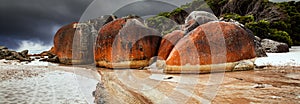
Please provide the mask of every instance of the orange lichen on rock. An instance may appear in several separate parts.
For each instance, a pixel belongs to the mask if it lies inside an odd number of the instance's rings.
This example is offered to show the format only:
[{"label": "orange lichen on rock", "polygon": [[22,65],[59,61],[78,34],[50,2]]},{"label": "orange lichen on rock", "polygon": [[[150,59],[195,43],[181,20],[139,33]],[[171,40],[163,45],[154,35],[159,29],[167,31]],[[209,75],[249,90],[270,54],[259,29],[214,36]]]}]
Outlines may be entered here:
[{"label": "orange lichen on rock", "polygon": [[111,68],[138,68],[147,66],[150,64],[149,61],[152,57],[156,55],[160,43],[161,37],[160,33],[150,28],[145,27],[141,22],[136,19],[128,18],[121,18],[109,23],[102,27],[97,38],[96,43],[95,51],[94,52],[96,65],[100,67]]},{"label": "orange lichen on rock", "polygon": [[238,26],[232,23],[224,22],[210,22],[205,24],[201,25],[180,40],[175,46],[168,57],[166,61],[166,67],[164,71],[168,73],[180,73],[180,71],[189,70],[193,73],[196,71],[199,73],[205,73],[210,72],[212,67],[225,68],[224,71],[228,71],[233,69],[233,67],[237,64],[236,62],[243,60],[255,58],[254,36],[249,35],[245,30]]},{"label": "orange lichen on rock", "polygon": [[159,60],[160,59],[166,60],[172,50],[178,41],[184,36],[184,32],[180,30],[176,30],[164,36],[161,42],[160,47],[158,53]]},{"label": "orange lichen on rock", "polygon": [[54,46],[50,51],[55,54],[59,57],[60,63],[67,64],[73,64],[71,63],[72,55],[72,50],[73,40],[76,29],[74,26],[78,23],[75,23],[75,22],[68,25],[64,26],[58,30],[54,37]]}]

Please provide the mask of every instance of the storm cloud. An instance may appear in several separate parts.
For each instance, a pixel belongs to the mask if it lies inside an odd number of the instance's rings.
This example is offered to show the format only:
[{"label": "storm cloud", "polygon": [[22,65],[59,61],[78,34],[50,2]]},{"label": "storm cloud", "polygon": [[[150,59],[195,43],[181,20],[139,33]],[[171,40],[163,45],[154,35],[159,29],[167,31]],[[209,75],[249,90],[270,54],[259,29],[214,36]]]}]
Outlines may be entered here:
[{"label": "storm cloud", "polygon": [[[127,5],[142,0],[0,0],[0,45],[4,45],[11,49],[16,50],[20,49],[33,48],[29,45],[38,46],[47,46],[47,49],[51,47],[53,43],[53,38],[57,30],[64,25],[79,21],[83,21],[94,18],[104,15],[112,14],[116,11],[122,7]],[[187,3],[193,0],[160,0],[160,1],[169,3],[174,6],[154,5],[146,2],[141,6],[137,5],[134,9],[141,10],[141,13],[145,12],[145,7],[149,6],[149,8],[160,8],[168,11]]]},{"label": "storm cloud", "polygon": [[43,45],[51,45],[52,43],[55,32],[62,26],[79,20],[81,16],[84,11],[93,0],[1,0],[0,3],[0,45],[4,45],[11,49],[17,49],[21,45],[22,41],[30,41],[39,43]]}]

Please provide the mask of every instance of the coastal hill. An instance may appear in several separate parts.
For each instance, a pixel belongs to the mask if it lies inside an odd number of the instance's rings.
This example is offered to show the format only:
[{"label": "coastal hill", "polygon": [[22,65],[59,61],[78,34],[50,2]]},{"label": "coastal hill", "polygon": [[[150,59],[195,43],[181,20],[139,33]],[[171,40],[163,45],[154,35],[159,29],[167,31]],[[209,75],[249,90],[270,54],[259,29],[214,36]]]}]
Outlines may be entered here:
[{"label": "coastal hill", "polygon": [[226,19],[233,19],[245,25],[246,28],[248,28],[254,32],[254,35],[258,36],[261,38],[267,38],[286,43],[290,46],[293,45],[300,45],[300,12],[299,14],[300,8],[300,2],[291,1],[287,2],[271,2],[268,0],[205,0],[205,2],[202,0],[195,0],[191,3],[189,3],[178,8],[171,12],[167,12],[159,14],[160,16],[164,16],[173,20],[180,24],[184,23],[185,16],[186,18],[189,12],[193,11],[206,10],[211,9],[216,16],[225,18]]}]

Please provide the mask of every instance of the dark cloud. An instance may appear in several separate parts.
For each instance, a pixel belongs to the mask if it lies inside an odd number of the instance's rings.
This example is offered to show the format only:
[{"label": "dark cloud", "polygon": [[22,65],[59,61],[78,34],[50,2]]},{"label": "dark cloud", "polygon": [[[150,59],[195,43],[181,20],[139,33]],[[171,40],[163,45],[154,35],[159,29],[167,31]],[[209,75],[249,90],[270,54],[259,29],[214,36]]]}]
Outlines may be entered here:
[{"label": "dark cloud", "polygon": [[14,49],[18,48],[20,41],[25,40],[36,41],[40,41],[44,44],[52,44],[52,41],[55,31],[57,28],[75,21],[78,21],[83,12],[92,1],[93,0],[1,0],[0,3],[0,45],[4,45],[10,48]]},{"label": "dark cloud", "polygon": [[112,13],[118,17],[121,17],[126,16],[130,14],[132,14],[140,16],[155,15],[162,12],[168,12],[173,10],[177,8],[177,6],[164,2],[158,1],[154,1],[151,0],[147,1],[140,1],[129,4],[124,6],[125,7],[119,8],[116,12]]},{"label": "dark cloud", "polygon": [[[111,14],[113,13],[122,7],[134,2],[141,1],[148,1],[146,0],[89,0],[0,0],[0,45],[4,45],[12,49],[18,49],[23,40],[40,43],[44,45],[52,44],[55,33],[57,29],[64,25],[68,24],[72,22],[81,20],[85,20],[98,17],[104,15]],[[168,3],[174,6],[154,5],[149,5],[148,9],[154,8],[153,11],[160,7],[163,11],[165,10],[169,11],[179,6],[191,1],[193,0],[158,0],[160,1]],[[149,4],[144,4],[140,6],[135,5],[137,10],[141,10],[141,12],[146,12],[142,9],[146,9],[143,6],[147,6]]]},{"label": "dark cloud", "polygon": [[[100,16],[112,14],[119,11],[122,12],[126,11],[133,12],[137,14],[146,15],[142,13],[147,13],[153,14],[148,10],[161,11],[169,11],[173,9],[175,8],[173,7],[180,7],[180,6],[193,1],[194,0],[96,0],[91,3],[91,4],[87,9],[81,18],[81,21],[84,21],[90,18],[95,18]],[[118,14],[122,16],[128,14],[132,14],[130,13],[116,13],[118,16]],[[127,10],[122,10],[120,9],[125,9],[123,8],[127,8]],[[127,6],[132,6],[131,8]],[[130,10],[130,9],[134,9],[135,10]],[[148,2],[151,1],[153,2]]]}]

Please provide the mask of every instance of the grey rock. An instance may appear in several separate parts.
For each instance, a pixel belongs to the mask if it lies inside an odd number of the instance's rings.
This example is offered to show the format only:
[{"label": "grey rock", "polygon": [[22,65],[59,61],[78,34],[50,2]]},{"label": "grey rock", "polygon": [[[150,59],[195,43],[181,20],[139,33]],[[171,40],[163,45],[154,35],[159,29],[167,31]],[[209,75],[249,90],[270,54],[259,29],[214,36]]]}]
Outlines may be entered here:
[{"label": "grey rock", "polygon": [[56,63],[60,63],[59,58],[56,56],[52,57],[54,58],[44,58],[39,60],[39,61],[43,61]]},{"label": "grey rock", "polygon": [[56,56],[52,57],[54,58],[48,58],[47,61],[50,62],[56,63],[60,63],[59,58]]},{"label": "grey rock", "polygon": [[109,97],[108,93],[103,84],[104,83],[99,82],[96,87],[96,89],[93,93],[93,95],[95,98],[94,103],[99,104],[104,104],[108,102],[108,97]]},{"label": "grey rock", "polygon": [[273,40],[268,39],[264,39],[261,41],[262,47],[267,51],[265,52],[272,53],[278,53],[289,52],[289,46],[285,43],[278,42]]},{"label": "grey rock", "polygon": [[49,58],[54,58],[56,55],[50,52],[47,52],[48,59]]},{"label": "grey rock", "polygon": [[18,60],[22,61],[20,62],[25,61],[30,62],[34,60],[30,58],[18,58]]},{"label": "grey rock", "polygon": [[[73,56],[74,57],[65,59],[59,56],[60,62],[64,64],[89,64],[94,62],[94,54],[93,52],[94,44],[96,41],[98,34],[99,29],[104,25],[116,19],[116,17],[112,15],[105,15],[107,16],[102,16],[98,18],[93,19],[81,22],[76,25],[76,31],[74,35],[74,39],[76,39],[80,41],[80,44],[74,44],[72,51]],[[53,61],[58,61],[55,59],[52,60],[51,58],[55,58],[53,57],[48,55],[52,62]],[[76,59],[81,60],[79,61],[73,61],[71,60]]]},{"label": "grey rock", "polygon": [[82,23],[86,23],[89,24],[92,28],[93,26],[96,31],[97,31],[104,25],[110,22],[115,20],[117,17],[113,15],[104,15],[106,16],[101,16],[101,17],[89,20],[85,22]]},{"label": "grey rock", "polygon": [[26,51],[26,50],[21,52],[11,51],[11,54],[4,59],[9,60],[13,60],[26,61],[30,61],[28,62],[32,61],[32,59],[28,57],[25,57],[23,56],[27,56],[28,50]]},{"label": "grey rock", "polygon": [[208,22],[212,21],[216,21],[220,20],[213,14],[205,11],[193,11],[193,12],[189,14],[187,18],[185,19],[184,30],[187,33],[193,30],[199,26]]},{"label": "grey rock", "polygon": [[16,60],[13,56],[9,56],[4,58],[7,60]]},{"label": "grey rock", "polygon": [[20,56],[18,52],[15,51],[11,51],[10,57],[11,56],[15,58]]},{"label": "grey rock", "polygon": [[28,50],[25,50],[21,52],[11,51],[6,48],[7,47],[1,46],[0,47],[0,59],[12,60],[27,61],[32,61],[34,60],[29,57],[28,56]]},{"label": "grey rock", "polygon": [[35,59],[41,59],[41,56],[36,56]]},{"label": "grey rock", "polygon": [[1,49],[0,50],[0,59],[3,59],[5,56]]},{"label": "grey rock", "polygon": [[242,71],[249,70],[253,70],[255,65],[254,66],[254,62],[250,60],[242,60],[244,61],[240,61],[234,68],[233,71]]},{"label": "grey rock", "polygon": [[260,38],[256,36],[255,35],[254,45],[255,43],[255,48],[256,56],[259,57],[267,57],[266,51],[265,50],[262,45],[260,41]]},{"label": "grey rock", "polygon": [[24,50],[18,53],[23,57],[27,57],[28,53],[28,50]]},{"label": "grey rock", "polygon": [[245,27],[243,27],[245,26],[236,21],[232,20],[231,22],[236,22],[234,23],[238,25],[242,28],[245,29],[248,34],[252,36],[253,36],[254,40],[255,48],[255,52],[257,57],[267,57],[266,51],[265,50],[262,46],[261,42],[261,38],[258,37],[254,35],[254,33],[249,29]]},{"label": "grey rock", "polygon": [[44,58],[44,56],[48,56],[48,58],[52,58],[56,56],[56,55],[48,51],[42,51],[44,52],[40,53],[41,58]]},{"label": "grey rock", "polygon": [[255,40],[259,41],[260,42],[261,42],[261,38],[257,36],[255,36]]},{"label": "grey rock", "polygon": [[4,46],[0,46],[0,50],[4,49],[8,49],[8,48]]},{"label": "grey rock", "polygon": [[9,56],[11,53],[12,52],[7,49],[3,49],[1,50],[0,51],[3,56]]},{"label": "grey rock", "polygon": [[38,60],[40,61],[47,61],[49,59],[47,58],[43,58],[43,59]]}]

